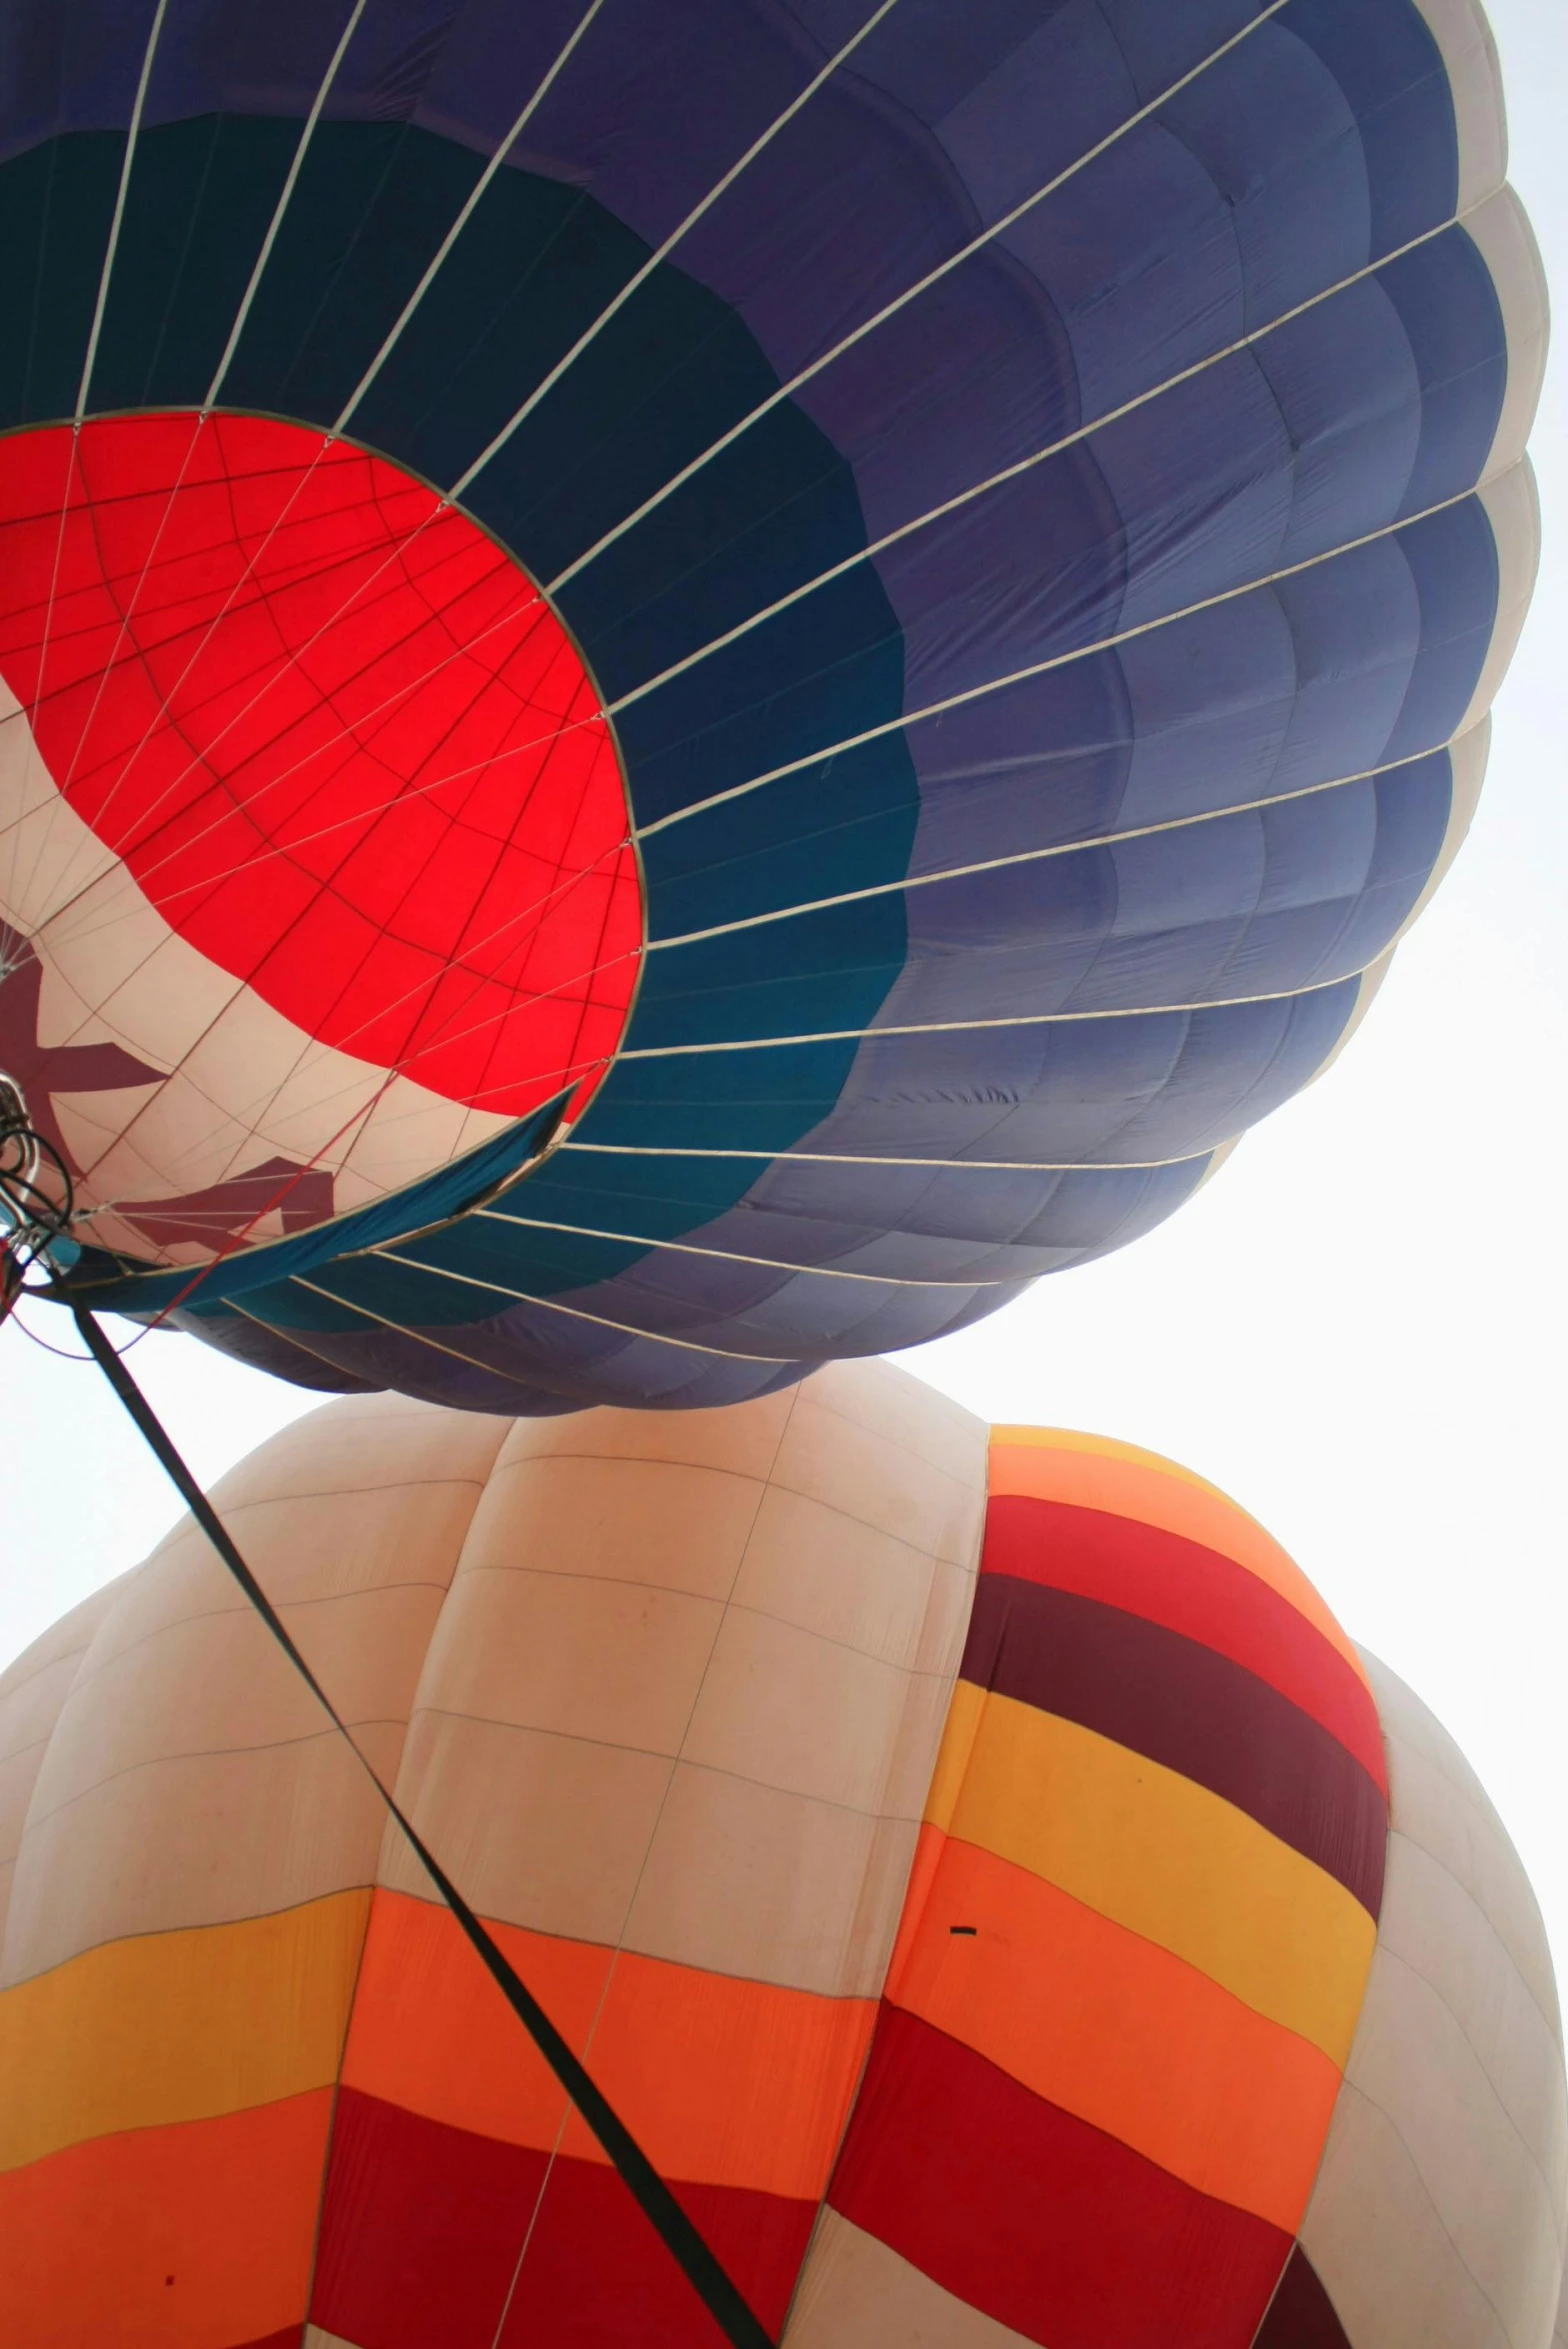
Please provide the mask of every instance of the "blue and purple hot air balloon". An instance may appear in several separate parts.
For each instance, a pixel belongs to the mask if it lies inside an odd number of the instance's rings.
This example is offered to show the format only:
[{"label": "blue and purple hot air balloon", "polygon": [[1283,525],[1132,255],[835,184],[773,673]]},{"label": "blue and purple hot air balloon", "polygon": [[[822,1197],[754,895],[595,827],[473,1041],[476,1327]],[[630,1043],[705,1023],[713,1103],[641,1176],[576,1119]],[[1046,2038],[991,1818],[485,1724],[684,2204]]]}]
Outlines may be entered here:
[{"label": "blue and purple hot air balloon", "polygon": [[1525,444],[1545,347],[1541,275],[1506,169],[1495,55],[1468,0],[462,0],[15,0],[0,31],[0,1065],[71,1211],[54,1287],[89,1306],[170,1321],[307,1386],[379,1388],[512,1413],[743,1399],[829,1359],[908,1346],[989,1313],[1036,1278],[1134,1239],[1181,1205],[1236,1136],[1310,1080],[1337,1050],[1465,829],[1486,759],[1486,711],[1524,613],[1537,535]]}]

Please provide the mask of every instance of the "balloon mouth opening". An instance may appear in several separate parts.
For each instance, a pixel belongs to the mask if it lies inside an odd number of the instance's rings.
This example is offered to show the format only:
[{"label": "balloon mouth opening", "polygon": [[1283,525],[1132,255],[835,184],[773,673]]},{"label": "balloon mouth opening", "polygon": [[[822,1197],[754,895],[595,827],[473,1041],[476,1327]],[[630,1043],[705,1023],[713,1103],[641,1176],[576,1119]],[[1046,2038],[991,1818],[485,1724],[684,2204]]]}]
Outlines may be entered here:
[{"label": "balloon mouth opening", "polygon": [[[31,1054],[29,1098],[48,1086],[83,1201],[106,1203],[161,1256],[199,1251],[181,1199],[273,1169],[253,1190],[269,1229],[307,1223],[412,1179],[569,1089],[575,1118],[614,1061],[634,1000],[644,944],[643,886],[614,729],[580,652],[536,580],[468,515],[387,458],[278,418],[178,410],[51,426],[0,441],[0,917],[20,946],[0,995],[0,1062]],[[68,1052],[96,1047],[130,1061],[109,1086],[73,1081]],[[36,1033],[12,1040],[4,1004],[31,959]],[[204,1152],[189,1128],[203,1094],[221,1102],[221,1140]],[[407,1147],[382,1146],[400,1117]]]}]

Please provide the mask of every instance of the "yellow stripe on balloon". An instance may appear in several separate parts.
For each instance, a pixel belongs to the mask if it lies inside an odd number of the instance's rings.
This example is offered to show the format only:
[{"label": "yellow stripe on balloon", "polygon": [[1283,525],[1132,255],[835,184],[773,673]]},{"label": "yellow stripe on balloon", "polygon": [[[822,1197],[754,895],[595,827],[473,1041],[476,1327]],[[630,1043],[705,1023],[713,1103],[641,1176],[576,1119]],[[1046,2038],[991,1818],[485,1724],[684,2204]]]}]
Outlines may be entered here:
[{"label": "yellow stripe on balloon", "polygon": [[991,1429],[992,1445],[1005,1448],[1014,1446],[1065,1452],[1122,1462],[1171,1477],[1206,1492],[1232,1509],[1237,1506],[1220,1487],[1167,1456],[1109,1437],[1076,1430],[998,1424]]},{"label": "yellow stripe on balloon", "polygon": [[207,2119],[297,2096],[336,2081],[370,1904],[369,1890],[349,1890],[270,1916],[112,1941],[0,1993],[0,2172],[13,2170],[79,2143],[121,2132]]},{"label": "yellow stripe on balloon", "polygon": [[1192,1781],[1083,1727],[959,1681],[925,1811],[929,1824],[1033,1873],[1199,1969],[1256,2011],[1313,2043],[1340,2066],[1348,2055],[1376,1936],[1375,1921],[1345,1887],[1232,1805]]}]

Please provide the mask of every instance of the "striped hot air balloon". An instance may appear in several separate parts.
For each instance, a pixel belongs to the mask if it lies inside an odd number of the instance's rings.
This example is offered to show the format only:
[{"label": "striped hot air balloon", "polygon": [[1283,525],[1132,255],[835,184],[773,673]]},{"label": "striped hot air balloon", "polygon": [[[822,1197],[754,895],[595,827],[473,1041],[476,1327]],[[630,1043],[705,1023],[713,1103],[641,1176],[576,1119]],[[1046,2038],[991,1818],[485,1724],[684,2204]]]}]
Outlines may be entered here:
[{"label": "striped hot air balloon", "polygon": [[[1508,1838],[1460,1755],[1414,1696],[1357,1650],[1278,1544],[1216,1489],[1168,1462],[1103,1439],[985,1426],[887,1366],[834,1366],[793,1392],[722,1411],[510,1422],[389,1399],[338,1402],[268,1443],[220,1488],[227,1522],[364,1752],[661,2173],[773,2340],[823,2349],[1549,2349],[1560,2278],[1568,2132],[1556,1997],[1539,1916]],[[11,2349],[411,2349],[695,2349],[723,2338],[269,1634],[190,1526],[46,1636],[0,1683],[9,1830],[0,1996],[0,2334]]]},{"label": "striped hot air balloon", "polygon": [[0,33],[0,1059],[73,1189],[59,1276],[91,1304],[173,1320],[308,1386],[381,1388],[511,1413],[615,1402],[702,1405],[776,1390],[818,1361],[906,1346],[989,1312],[1033,1279],[1135,1238],[1182,1203],[1237,1135],[1311,1079],[1341,1044],[1465,830],[1536,556],[1525,449],[1545,345],[1541,273],[1506,174],[1496,57],[1469,0],[406,0],[11,0]]}]

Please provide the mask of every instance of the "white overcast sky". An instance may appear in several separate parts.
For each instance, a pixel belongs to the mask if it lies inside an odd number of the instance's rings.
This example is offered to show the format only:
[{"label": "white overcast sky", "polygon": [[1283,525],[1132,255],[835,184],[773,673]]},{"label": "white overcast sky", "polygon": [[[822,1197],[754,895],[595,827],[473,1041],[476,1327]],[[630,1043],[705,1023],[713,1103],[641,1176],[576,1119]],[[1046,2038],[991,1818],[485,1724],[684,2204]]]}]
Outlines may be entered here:
[{"label": "white overcast sky", "polygon": [[[1568,706],[1568,19],[1561,0],[1492,0],[1510,102],[1513,178],[1533,216],[1563,327],[1532,446],[1542,489],[1546,548],[1531,621],[1497,704],[1491,772],[1471,839],[1347,1052],[1325,1079],[1255,1132],[1189,1208],[1147,1240],[1100,1264],[1054,1279],[978,1328],[902,1359],[986,1418],[1090,1428],[1168,1453],[1224,1486],[1286,1544],[1356,1636],[1409,1680],[1461,1741],[1503,1814],[1537,1886],[1560,1965],[1568,1979],[1568,1537],[1568,1410],[1564,1171],[1568,1149],[1568,837],[1563,748]],[[12,1327],[0,1332],[0,1666],[74,1601],[140,1557],[176,1514],[170,1490],[89,1365],[53,1360]],[[199,1474],[209,1479],[314,1400],[231,1364],[188,1339],[159,1334],[137,1347],[136,1369]],[[34,1307],[28,1321],[61,1344],[72,1342],[60,1316]]]}]

